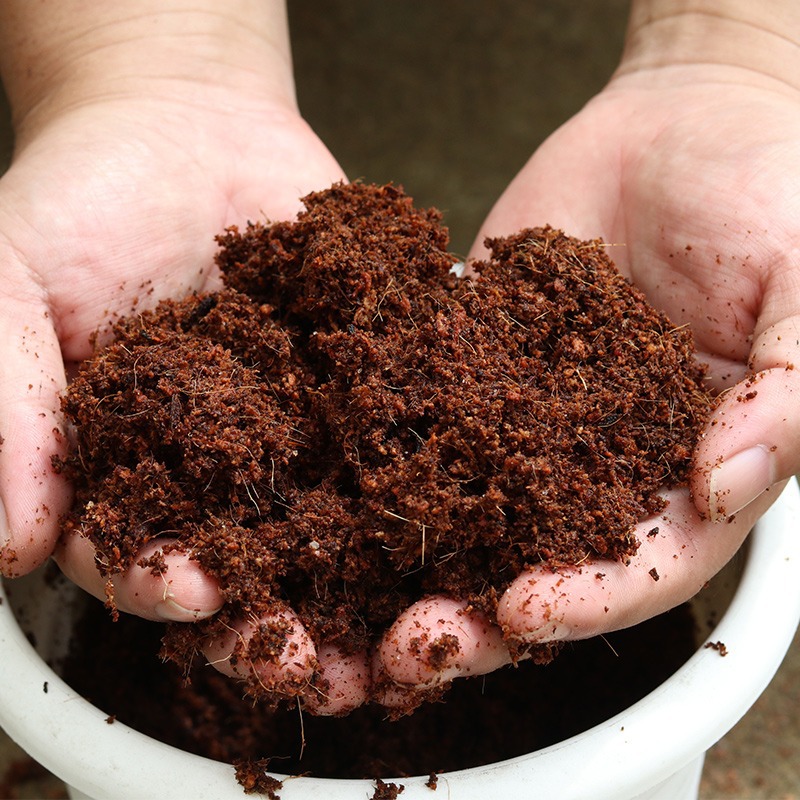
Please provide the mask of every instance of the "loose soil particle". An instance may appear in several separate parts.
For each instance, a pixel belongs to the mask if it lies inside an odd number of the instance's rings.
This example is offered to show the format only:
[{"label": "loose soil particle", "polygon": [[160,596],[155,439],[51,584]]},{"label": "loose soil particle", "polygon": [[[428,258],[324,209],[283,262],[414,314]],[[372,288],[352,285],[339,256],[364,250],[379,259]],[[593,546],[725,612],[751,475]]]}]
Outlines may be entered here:
[{"label": "loose soil particle", "polygon": [[390,782],[385,782],[377,778],[374,794],[372,796],[372,800],[396,800],[404,790],[404,786],[401,784],[397,784]]},{"label": "loose soil particle", "polygon": [[728,656],[728,650],[726,645],[721,641],[714,642],[707,642],[704,646],[705,649],[714,649],[723,657]]},{"label": "loose soil particle", "polygon": [[[533,565],[557,567],[602,559],[627,560],[638,549],[633,524],[665,507],[659,489],[686,482],[692,448],[711,406],[687,327],[674,325],[618,274],[601,241],[579,241],[547,226],[487,241],[491,254],[469,277],[456,278],[439,212],[418,209],[398,187],[351,184],[309,195],[297,221],[232,228],[219,238],[224,290],[163,303],[115,325],[114,341],[83,366],[62,402],[75,431],[71,454],[59,466],[75,481],[77,499],[63,526],[91,539],[108,578],[136,563],[141,547],[162,535],[178,539],[173,548],[190,554],[220,582],[227,605],[208,623],[170,626],[163,652],[188,670],[202,640],[236,621],[292,607],[316,642],[333,642],[348,652],[372,645],[399,613],[422,596],[442,594],[463,599],[492,616],[499,596],[516,574]],[[286,629],[263,626],[247,651],[234,657],[274,657],[286,641]],[[285,683],[267,686],[253,678],[249,690],[266,701],[292,696],[304,687]],[[157,573],[165,569],[161,553],[146,563]],[[548,646],[534,660],[551,658]]]},{"label": "loose soil particle", "polygon": [[279,800],[279,792],[282,787],[282,781],[268,774],[269,759],[257,759],[253,760],[237,759],[234,763],[236,778],[247,794],[264,794],[271,800]]}]

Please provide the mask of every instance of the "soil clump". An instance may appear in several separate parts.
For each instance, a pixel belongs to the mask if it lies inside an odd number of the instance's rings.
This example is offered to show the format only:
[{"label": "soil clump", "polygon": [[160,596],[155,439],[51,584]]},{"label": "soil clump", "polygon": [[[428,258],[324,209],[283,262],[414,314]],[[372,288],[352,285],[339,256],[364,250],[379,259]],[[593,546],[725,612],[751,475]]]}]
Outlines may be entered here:
[{"label": "soil clump", "polygon": [[[214,619],[197,625],[170,625],[164,650],[188,672],[203,637],[216,635],[234,622],[292,608],[316,642],[336,643],[347,652],[371,646],[404,608],[427,594],[455,596],[492,616],[504,587],[526,567],[576,565],[599,559],[626,560],[638,549],[633,524],[665,507],[659,489],[685,483],[694,444],[711,406],[688,328],[674,325],[617,272],[602,241],[579,241],[547,226],[487,241],[491,254],[458,278],[439,212],[417,209],[398,186],[340,185],[308,196],[297,221],[232,228],[219,238],[223,290],[166,302],[115,324],[114,340],[83,366],[62,402],[75,442],[61,467],[74,482],[77,496],[63,527],[90,538],[108,578],[136,563],[142,546],[165,535],[219,581],[227,604]],[[264,625],[246,657],[268,657],[282,649],[287,630]],[[305,687],[283,684],[268,686],[253,678],[248,689],[265,700],[294,696]],[[552,657],[550,646],[534,652],[534,661]],[[146,566],[163,571],[163,559],[155,556]]]}]

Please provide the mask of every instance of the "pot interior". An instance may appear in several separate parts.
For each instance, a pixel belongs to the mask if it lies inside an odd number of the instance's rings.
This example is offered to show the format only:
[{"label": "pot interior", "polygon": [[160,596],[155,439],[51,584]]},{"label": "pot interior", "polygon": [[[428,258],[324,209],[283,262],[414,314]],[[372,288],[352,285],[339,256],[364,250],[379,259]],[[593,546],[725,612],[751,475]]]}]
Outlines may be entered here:
[{"label": "pot interior", "polygon": [[391,722],[378,707],[362,709],[345,718],[316,718],[293,709],[265,710],[243,697],[237,686],[208,667],[195,670],[188,688],[176,668],[158,659],[161,626],[125,616],[115,624],[99,602],[85,595],[50,568],[6,585],[18,622],[39,654],[70,686],[114,720],[188,752],[229,763],[239,760],[271,759],[270,769],[285,774],[310,774],[316,777],[370,778],[450,772],[518,757],[572,737],[622,712],[651,692],[684,664],[722,618],[738,583],[747,554],[743,550],[691,603],[631,629],[568,645],[550,666],[523,663],[483,677],[457,681],[442,703],[430,704],[407,717]]}]

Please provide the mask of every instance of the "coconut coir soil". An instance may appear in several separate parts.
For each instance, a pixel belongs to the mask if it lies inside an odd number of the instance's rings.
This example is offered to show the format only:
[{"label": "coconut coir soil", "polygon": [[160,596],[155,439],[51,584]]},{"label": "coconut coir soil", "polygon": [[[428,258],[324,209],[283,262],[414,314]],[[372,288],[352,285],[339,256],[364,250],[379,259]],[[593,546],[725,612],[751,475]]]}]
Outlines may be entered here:
[{"label": "coconut coir soil", "polygon": [[[685,482],[692,448],[710,405],[687,329],[673,325],[617,273],[601,241],[579,241],[551,228],[537,228],[489,241],[490,257],[472,265],[473,277],[457,278],[438,211],[419,210],[398,187],[352,184],[309,195],[297,221],[230,229],[219,240],[218,262],[226,287],[218,292],[173,300],[116,324],[114,342],[85,364],[62,403],[75,429],[74,447],[63,466],[78,491],[65,527],[92,540],[108,577],[136,563],[141,547],[160,536],[172,537],[219,581],[227,604],[215,618],[199,625],[171,626],[164,652],[187,664],[202,637],[215,635],[233,621],[292,607],[316,642],[335,642],[347,651],[370,646],[405,607],[426,594],[453,595],[492,615],[503,588],[528,565],[572,565],[599,558],[625,560],[638,548],[632,525],[663,507],[659,487]],[[286,630],[264,627],[248,655],[266,657],[282,649]],[[291,695],[304,688],[284,684],[266,687],[253,679],[251,690],[263,696]],[[157,557],[148,566],[164,569]]]}]

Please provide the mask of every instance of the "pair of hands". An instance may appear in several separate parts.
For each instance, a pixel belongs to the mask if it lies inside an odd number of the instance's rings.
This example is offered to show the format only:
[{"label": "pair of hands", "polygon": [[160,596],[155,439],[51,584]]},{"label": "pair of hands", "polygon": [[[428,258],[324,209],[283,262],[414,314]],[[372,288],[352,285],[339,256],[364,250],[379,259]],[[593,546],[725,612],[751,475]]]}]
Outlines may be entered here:
[{"label": "pair of hands", "polygon": [[[668,491],[669,506],[658,520],[643,520],[642,547],[629,566],[606,562],[559,573],[533,570],[516,578],[501,599],[497,618],[508,634],[534,642],[583,638],[634,624],[691,598],[736,552],[753,524],[777,496],[779,482],[800,469],[800,266],[796,262],[799,230],[800,122],[797,90],[774,75],[728,63],[650,62],[633,46],[607,88],[538,149],[497,203],[478,234],[469,257],[481,257],[483,238],[549,222],[576,237],[604,237],[620,270],[677,324],[690,324],[722,401],[697,449],[691,487]],[[18,142],[11,168],[0,181],[0,261],[3,316],[0,323],[0,567],[6,576],[23,575],[54,554],[64,573],[101,599],[106,595],[90,544],[76,536],[59,542],[59,517],[70,505],[70,488],[51,469],[51,455],[66,446],[57,407],[71,367],[91,354],[90,336],[114,320],[158,299],[216,287],[220,278],[213,272],[214,234],[248,219],[294,217],[302,195],[345,178],[336,161],[299,116],[290,91],[258,91],[255,82],[206,81],[201,88],[177,79],[145,82],[142,90],[87,93],[67,102],[38,104],[16,122]],[[378,672],[399,683],[380,699],[389,706],[406,692],[463,675],[489,672],[510,660],[501,629],[444,598],[429,598],[408,609],[387,633],[375,653],[344,657],[332,647],[316,648],[295,619],[292,654],[284,663],[249,665],[268,674],[307,671],[303,654],[315,655],[331,688],[325,699],[310,694],[305,704],[318,713],[340,713],[363,703]],[[193,621],[215,614],[222,601],[215,583],[186,557],[170,554],[163,578],[136,566],[113,580],[119,609],[157,620]],[[460,652],[434,673],[416,645],[422,629],[433,642],[442,631],[458,636]],[[226,658],[252,628],[244,620],[236,631],[209,646],[206,656],[219,670],[236,675]],[[751,387],[742,384],[755,373],[759,380]]]}]

